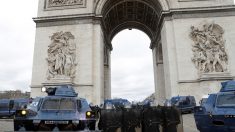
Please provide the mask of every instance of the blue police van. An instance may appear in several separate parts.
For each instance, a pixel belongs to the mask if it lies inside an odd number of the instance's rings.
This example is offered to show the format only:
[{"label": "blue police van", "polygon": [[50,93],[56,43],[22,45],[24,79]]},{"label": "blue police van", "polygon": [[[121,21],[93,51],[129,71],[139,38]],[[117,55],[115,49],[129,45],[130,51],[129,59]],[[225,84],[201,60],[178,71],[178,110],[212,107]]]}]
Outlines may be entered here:
[{"label": "blue police van", "polygon": [[171,105],[175,106],[183,113],[192,113],[194,109],[194,108],[196,105],[196,101],[194,96],[175,96],[173,97],[172,97],[170,101],[171,103]]},{"label": "blue police van", "polygon": [[14,115],[17,109],[18,110],[22,108],[28,104],[29,103],[29,99],[27,98],[20,98],[18,99],[0,99],[0,118],[12,118]]},{"label": "blue police van", "polygon": [[195,107],[194,114],[194,116],[197,128],[200,132],[234,132],[235,130],[235,81],[229,81],[221,83],[222,87],[220,91],[220,92],[214,94],[210,94],[207,100],[203,105]]}]

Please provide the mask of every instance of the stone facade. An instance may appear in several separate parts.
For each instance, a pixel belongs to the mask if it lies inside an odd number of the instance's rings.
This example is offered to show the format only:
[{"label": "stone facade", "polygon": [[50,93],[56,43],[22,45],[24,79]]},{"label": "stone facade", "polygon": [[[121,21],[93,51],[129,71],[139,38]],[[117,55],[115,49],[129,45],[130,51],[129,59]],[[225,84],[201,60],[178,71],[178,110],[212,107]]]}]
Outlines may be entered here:
[{"label": "stone facade", "polygon": [[[235,9],[234,0],[134,0],[39,0],[38,17],[33,19],[37,25],[32,78],[31,86],[32,96],[38,96],[44,94],[39,90],[43,86],[51,86],[63,84],[70,84],[75,86],[80,96],[87,98],[91,102],[98,104],[106,98],[110,98],[111,93],[110,70],[110,54],[112,50],[111,39],[120,31],[127,28],[136,28],[141,30],[147,34],[151,39],[151,43],[150,47],[153,52],[153,63],[154,67],[156,98],[159,103],[163,102],[167,98],[178,95],[194,95],[198,101],[203,95],[218,91],[220,87],[220,82],[226,80],[234,79],[235,73],[235,43],[235,27],[232,23],[235,19],[234,13]],[[70,61],[69,65],[65,66],[66,62],[66,56]],[[55,64],[62,59],[60,65]],[[69,48],[65,47],[70,44]]]}]

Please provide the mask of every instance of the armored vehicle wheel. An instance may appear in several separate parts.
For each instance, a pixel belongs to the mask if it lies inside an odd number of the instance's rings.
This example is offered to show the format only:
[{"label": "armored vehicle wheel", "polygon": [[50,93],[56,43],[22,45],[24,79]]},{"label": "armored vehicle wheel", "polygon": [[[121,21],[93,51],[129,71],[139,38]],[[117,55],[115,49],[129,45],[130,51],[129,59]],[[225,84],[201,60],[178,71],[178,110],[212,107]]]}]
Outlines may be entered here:
[{"label": "armored vehicle wheel", "polygon": [[14,123],[14,131],[33,131],[34,130],[34,126],[32,122],[30,121],[15,120]]}]

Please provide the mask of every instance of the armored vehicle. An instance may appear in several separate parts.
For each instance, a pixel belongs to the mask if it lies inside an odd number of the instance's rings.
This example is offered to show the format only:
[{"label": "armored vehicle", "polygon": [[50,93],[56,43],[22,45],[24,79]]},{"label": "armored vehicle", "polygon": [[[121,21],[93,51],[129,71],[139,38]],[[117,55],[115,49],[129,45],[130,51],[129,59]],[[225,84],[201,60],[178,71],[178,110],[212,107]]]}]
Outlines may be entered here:
[{"label": "armored vehicle", "polygon": [[196,125],[198,130],[202,132],[234,132],[235,130],[235,81],[229,81],[221,83],[222,87],[219,93],[209,95],[209,96],[206,102],[201,106],[199,106],[195,107],[194,114]]},{"label": "armored vehicle", "polygon": [[45,97],[38,97],[33,100],[31,104],[27,106],[27,108],[17,111],[15,116],[14,123],[14,130],[17,131],[21,130],[32,131],[38,130],[43,131],[61,131],[84,130],[95,130],[96,119],[96,115],[91,110],[86,99],[77,97],[77,94],[71,86],[66,85],[64,86],[58,86],[54,88],[43,88],[43,91],[46,91],[49,95]]},{"label": "armored vehicle", "polygon": [[174,96],[176,97],[172,97],[170,101],[172,105],[177,107],[182,113],[189,112],[193,112],[194,108],[196,105],[195,97],[193,96]]}]

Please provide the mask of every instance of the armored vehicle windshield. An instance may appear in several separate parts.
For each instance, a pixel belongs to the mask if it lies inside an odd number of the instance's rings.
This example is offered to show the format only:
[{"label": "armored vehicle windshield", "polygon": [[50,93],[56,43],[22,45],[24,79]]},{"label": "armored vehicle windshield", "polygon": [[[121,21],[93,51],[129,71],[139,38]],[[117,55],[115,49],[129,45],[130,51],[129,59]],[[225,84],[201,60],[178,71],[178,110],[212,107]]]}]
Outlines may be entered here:
[{"label": "armored vehicle windshield", "polygon": [[230,106],[235,107],[235,93],[222,93],[224,94],[219,94],[217,98],[216,106],[219,107],[232,107]]},{"label": "armored vehicle windshield", "polygon": [[49,98],[45,99],[45,100],[42,105],[42,110],[75,110],[76,108],[76,104],[75,100],[73,100],[70,98]]}]

